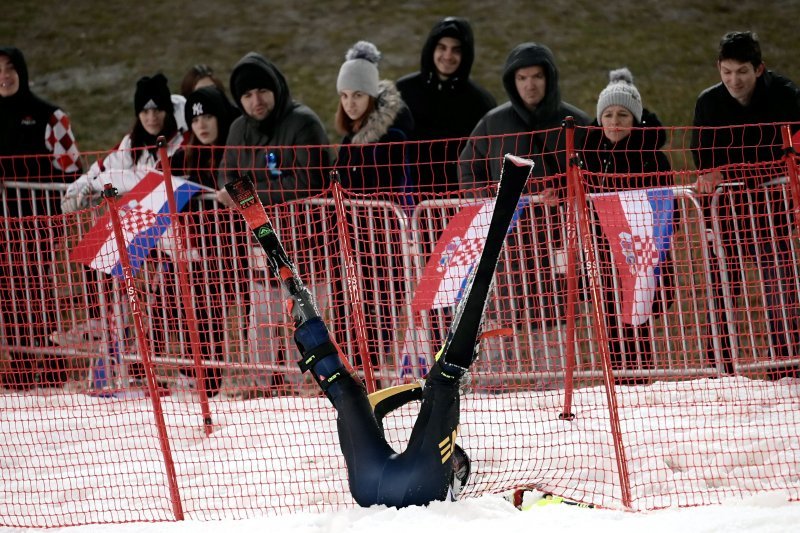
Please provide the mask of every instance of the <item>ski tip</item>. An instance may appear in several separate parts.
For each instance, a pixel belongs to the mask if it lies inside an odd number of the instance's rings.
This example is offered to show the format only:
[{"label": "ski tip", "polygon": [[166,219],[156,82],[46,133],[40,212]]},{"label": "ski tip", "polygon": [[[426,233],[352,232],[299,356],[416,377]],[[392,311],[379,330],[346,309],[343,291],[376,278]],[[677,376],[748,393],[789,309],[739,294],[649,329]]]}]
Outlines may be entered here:
[{"label": "ski tip", "polygon": [[529,159],[518,156],[508,153],[505,156],[505,160],[510,162],[518,167],[528,167],[532,169],[535,165],[535,162]]},{"label": "ski tip", "polygon": [[520,510],[527,511],[537,508],[554,505],[564,505],[590,509],[595,507],[593,504],[585,503],[567,499],[563,497],[547,492],[541,490],[535,486],[525,486],[509,490],[501,494],[503,498]]}]

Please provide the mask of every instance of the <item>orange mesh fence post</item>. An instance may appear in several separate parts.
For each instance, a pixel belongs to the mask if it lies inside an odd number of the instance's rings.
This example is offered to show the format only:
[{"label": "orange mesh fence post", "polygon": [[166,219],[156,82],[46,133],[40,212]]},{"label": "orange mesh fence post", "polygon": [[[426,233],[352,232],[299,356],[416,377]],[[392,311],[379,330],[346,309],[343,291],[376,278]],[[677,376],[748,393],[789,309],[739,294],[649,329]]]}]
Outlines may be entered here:
[{"label": "orange mesh fence post", "polygon": [[564,401],[561,418],[570,420],[574,418],[572,411],[572,401],[576,360],[575,348],[576,344],[576,318],[575,313],[578,288],[577,275],[577,250],[578,246],[577,223],[577,212],[580,208],[576,196],[576,182],[579,178],[576,165],[574,146],[574,121],[564,122],[566,133],[566,143],[568,164],[567,171],[567,259],[567,304],[566,309],[567,337],[565,379]]},{"label": "orange mesh fence post", "polygon": [[181,216],[177,209],[173,187],[170,160],[167,153],[166,140],[162,135],[157,140],[160,160],[162,164],[163,174],[172,224],[176,238],[176,264],[179,281],[177,289],[180,293],[180,297],[186,318],[190,339],[189,347],[192,355],[196,379],[196,385],[200,402],[205,434],[209,435],[213,432],[212,421],[206,387],[207,380],[201,352],[201,344],[197,320],[192,299],[192,289],[189,279],[186,251],[188,245],[186,237],[185,226],[181,220]]},{"label": "orange mesh fence post", "polygon": [[124,277],[125,288],[136,333],[137,342],[144,368],[149,394],[153,407],[154,416],[165,466],[173,512],[176,520],[183,520],[184,518],[177,478],[168,435],[149,348],[145,335],[143,320],[124,236],[121,225],[116,198],[116,190],[108,182],[104,188],[103,195],[107,203],[117,244]]},{"label": "orange mesh fence post", "polygon": [[337,179],[333,179],[332,188],[337,216],[337,224],[341,236],[340,243],[345,266],[346,279],[344,281],[351,298],[356,332],[356,338],[368,394],[376,391],[376,383],[372,363],[367,344],[367,332],[361,297],[358,270],[352,258],[353,251],[350,246],[350,239],[341,185]]},{"label": "orange mesh fence post", "polygon": [[592,307],[594,322],[603,369],[603,374],[609,413],[609,423],[614,445],[615,455],[619,476],[622,504],[630,509],[632,503],[630,483],[624,445],[622,441],[622,432],[608,340],[604,310],[598,261],[595,251],[591,244],[591,233],[586,212],[586,195],[584,191],[579,168],[574,164],[577,159],[575,154],[574,139],[575,124],[573,118],[569,117],[565,120],[567,140],[567,156],[570,162],[567,174],[572,174],[574,200],[574,211],[581,240],[586,243],[585,248],[589,281],[593,303]]}]

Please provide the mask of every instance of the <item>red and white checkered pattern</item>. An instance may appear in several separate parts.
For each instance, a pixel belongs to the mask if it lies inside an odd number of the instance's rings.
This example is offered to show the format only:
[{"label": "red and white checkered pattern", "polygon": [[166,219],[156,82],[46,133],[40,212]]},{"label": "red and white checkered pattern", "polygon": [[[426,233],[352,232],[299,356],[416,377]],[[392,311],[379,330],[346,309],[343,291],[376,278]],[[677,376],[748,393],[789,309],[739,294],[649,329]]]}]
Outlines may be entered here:
[{"label": "red and white checkered pattern", "polygon": [[57,169],[69,173],[77,172],[81,170],[80,154],[72,131],[68,115],[58,108],[49,119],[48,124],[45,130],[45,146],[53,153],[53,166]]},{"label": "red and white checkered pattern", "polygon": [[121,215],[120,220],[121,225],[124,232],[135,235],[139,234],[140,232],[153,226],[155,223],[157,215],[151,210],[144,208],[138,203],[134,205],[126,207]]},{"label": "red and white checkered pattern", "polygon": [[449,267],[470,266],[478,260],[484,245],[484,239],[481,237],[476,237],[472,238],[467,238],[462,240],[458,248],[451,258],[448,264]]}]

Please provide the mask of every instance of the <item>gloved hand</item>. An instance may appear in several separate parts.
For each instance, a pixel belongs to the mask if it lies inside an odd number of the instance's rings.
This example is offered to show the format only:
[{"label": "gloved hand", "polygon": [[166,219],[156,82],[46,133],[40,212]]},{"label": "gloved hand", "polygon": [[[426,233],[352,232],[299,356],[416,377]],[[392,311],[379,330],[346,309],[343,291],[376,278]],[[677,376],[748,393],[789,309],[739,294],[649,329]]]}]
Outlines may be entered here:
[{"label": "gloved hand", "polygon": [[92,199],[95,193],[89,182],[83,180],[83,178],[80,178],[68,186],[66,193],[61,202],[61,207],[62,213],[71,213],[89,207]]}]

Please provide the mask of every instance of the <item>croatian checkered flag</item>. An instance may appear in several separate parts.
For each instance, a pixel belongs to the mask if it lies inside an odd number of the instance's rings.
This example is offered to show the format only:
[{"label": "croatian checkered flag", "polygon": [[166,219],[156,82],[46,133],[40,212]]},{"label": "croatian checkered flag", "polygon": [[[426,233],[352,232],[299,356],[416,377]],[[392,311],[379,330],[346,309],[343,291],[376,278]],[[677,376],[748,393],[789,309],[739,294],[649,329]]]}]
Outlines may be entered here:
[{"label": "croatian checkered flag", "polygon": [[[166,186],[163,174],[156,171],[149,171],[132,189],[123,196],[117,204],[120,210],[120,220],[125,241],[129,254],[132,270],[135,275],[152,249],[161,241],[171,224]],[[111,223],[110,214],[105,213],[70,253],[71,260],[122,279],[123,275],[119,252]],[[172,181],[176,206],[179,211],[188,203],[192,196],[202,190],[200,185],[173,176]]]},{"label": "croatian checkered flag", "polygon": [[[412,311],[417,312],[455,306],[461,299],[471,271],[476,265],[484,246],[494,208],[494,200],[488,200],[480,203],[464,206],[449,222],[439,239],[429,259],[421,279],[417,287],[412,304]],[[524,196],[519,202],[509,227],[509,232],[514,228],[521,212],[530,200]]]},{"label": "croatian checkered flag", "polygon": [[637,326],[648,321],[651,315],[661,264],[665,259],[670,248],[673,229],[674,194],[670,188],[658,189],[635,190],[593,195],[592,200],[605,236],[609,241],[622,295],[622,322]]}]

